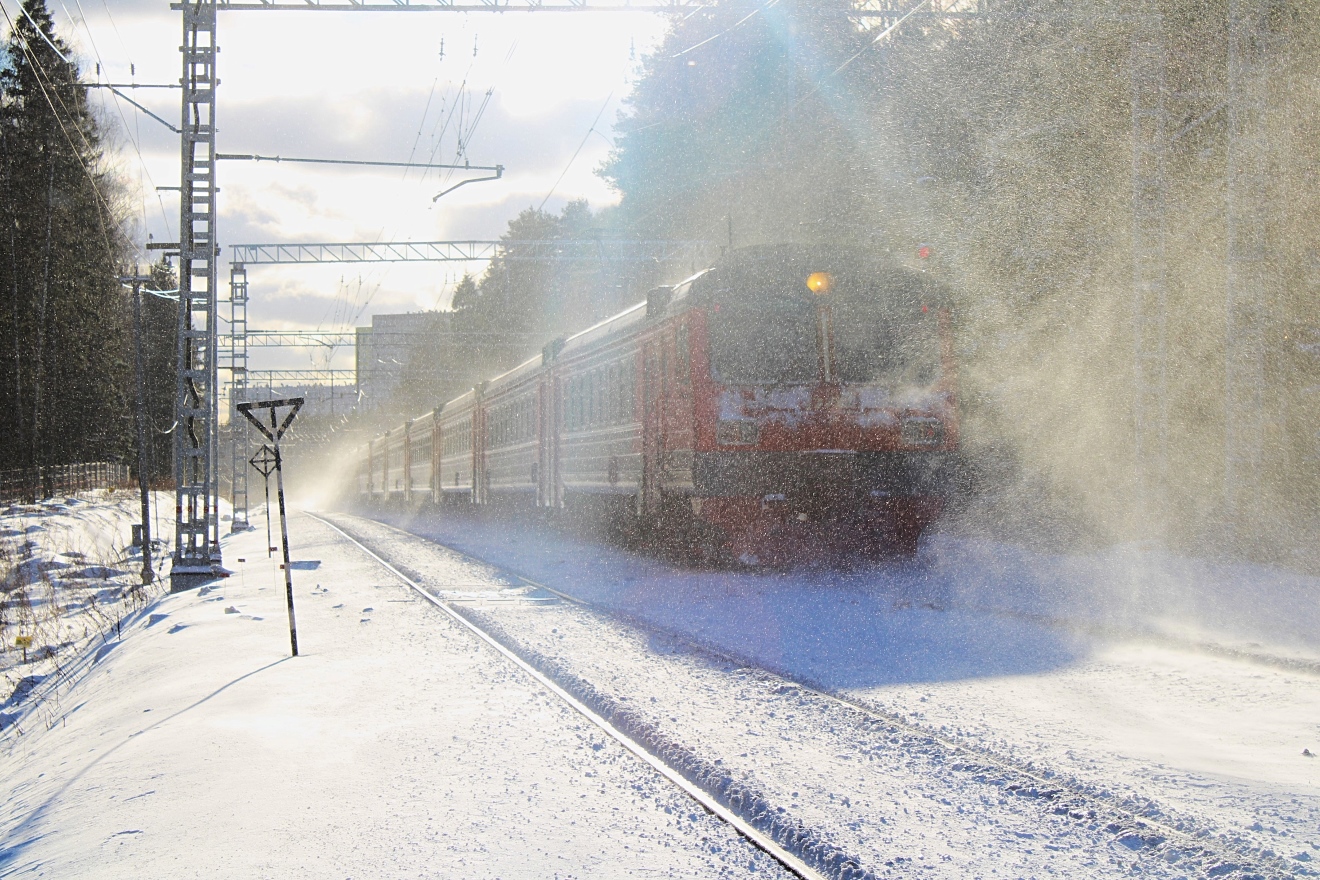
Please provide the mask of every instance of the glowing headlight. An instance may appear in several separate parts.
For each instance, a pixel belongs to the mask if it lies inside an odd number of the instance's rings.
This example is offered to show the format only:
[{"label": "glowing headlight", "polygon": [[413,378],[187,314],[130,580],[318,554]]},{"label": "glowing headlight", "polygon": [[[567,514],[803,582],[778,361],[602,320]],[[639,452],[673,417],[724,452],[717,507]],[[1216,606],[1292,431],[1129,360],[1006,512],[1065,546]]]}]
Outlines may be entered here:
[{"label": "glowing headlight", "polygon": [[716,435],[717,443],[721,445],[749,445],[756,444],[759,440],[759,427],[756,422],[748,420],[718,420],[716,428]]}]

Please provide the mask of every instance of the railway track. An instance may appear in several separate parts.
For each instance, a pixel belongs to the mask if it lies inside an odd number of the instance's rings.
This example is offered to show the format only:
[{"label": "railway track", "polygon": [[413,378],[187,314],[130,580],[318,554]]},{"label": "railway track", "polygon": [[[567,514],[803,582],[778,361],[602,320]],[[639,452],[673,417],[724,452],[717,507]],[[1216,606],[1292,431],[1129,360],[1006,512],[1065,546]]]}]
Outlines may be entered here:
[{"label": "railway track", "polygon": [[[889,747],[938,757],[951,772],[974,781],[989,781],[1014,800],[1035,804],[1040,813],[1097,831],[1146,861],[1178,864],[1192,876],[1244,878],[1290,877],[1315,873],[1284,862],[1276,856],[1218,838],[1189,820],[1167,818],[1155,804],[1129,804],[1076,780],[1007,758],[979,745],[927,728],[877,706],[678,632],[596,604],[538,582],[500,564],[370,519],[370,524],[478,563],[536,592],[633,628],[659,635],[690,652],[744,671],[775,693],[791,693],[804,706],[843,714],[865,737]],[[524,645],[494,619],[466,607],[463,599],[447,600],[430,591],[340,525],[318,516],[319,520],[362,549],[414,591],[504,655],[670,781],[798,877],[873,877],[860,856],[847,853],[822,833],[774,804],[773,799],[688,748],[660,725],[580,675],[568,665]]]},{"label": "railway track", "polygon": [[[812,839],[813,846],[796,848],[805,851],[801,854],[789,850],[773,837],[755,826],[727,804],[689,779],[681,771],[646,748],[626,726],[609,719],[534,666],[510,645],[446,602],[427,590],[376,552],[329,520],[309,514],[338,533],[376,561],[412,591],[493,649],[539,684],[588,720],[712,814],[731,826],[744,838],[802,880],[823,880],[827,877],[866,878],[855,860],[834,849],[816,835],[799,833],[799,840]],[[823,873],[807,861],[819,861],[833,870]]]}]

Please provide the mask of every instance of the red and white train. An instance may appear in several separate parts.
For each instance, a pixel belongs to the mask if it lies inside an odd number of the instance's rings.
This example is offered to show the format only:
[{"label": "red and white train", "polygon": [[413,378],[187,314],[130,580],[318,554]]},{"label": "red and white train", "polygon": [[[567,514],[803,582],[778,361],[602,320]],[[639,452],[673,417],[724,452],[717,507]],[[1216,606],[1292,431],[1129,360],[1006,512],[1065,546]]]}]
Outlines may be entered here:
[{"label": "red and white train", "polygon": [[603,511],[615,527],[646,542],[683,548],[700,558],[769,565],[845,552],[913,554],[922,531],[941,514],[959,431],[948,297],[928,276],[850,254],[783,246],[740,250],[677,285],[653,290],[643,303],[547,347],[541,355],[372,441],[360,456],[356,490],[367,502],[501,504]]}]

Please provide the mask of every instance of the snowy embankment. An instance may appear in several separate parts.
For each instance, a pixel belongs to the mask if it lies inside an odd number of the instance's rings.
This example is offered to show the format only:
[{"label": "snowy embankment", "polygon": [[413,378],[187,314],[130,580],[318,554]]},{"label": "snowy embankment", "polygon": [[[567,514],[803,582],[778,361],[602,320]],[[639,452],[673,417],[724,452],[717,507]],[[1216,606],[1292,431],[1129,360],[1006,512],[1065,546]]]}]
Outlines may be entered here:
[{"label": "snowy embankment", "polygon": [[[143,588],[141,550],[130,546],[132,524],[141,521],[140,494],[123,490],[99,490],[30,504],[11,504],[0,510],[0,731],[33,716],[46,716],[46,723],[59,712],[61,690],[69,676],[89,660],[89,654],[107,644],[112,633],[163,589],[160,584]],[[173,497],[164,493],[153,493],[153,536],[172,536],[172,524],[162,512],[173,509]],[[158,579],[170,552],[163,540],[156,548],[153,564]]]},{"label": "snowy embankment", "polygon": [[235,574],[209,588],[161,597],[73,684],[51,724],[1,737],[0,788],[7,794],[0,815],[0,876],[115,877],[173,876],[234,877],[705,877],[782,876],[778,866],[449,619],[416,598],[362,552],[311,518],[295,516],[290,524],[301,656],[290,659],[282,573],[264,551],[264,529],[224,540],[225,561]]},{"label": "snowy embankment", "polygon": [[[452,517],[399,522],[410,530],[471,552],[618,614],[666,630],[874,708],[881,716],[898,720],[1151,821],[1213,838],[1238,851],[1282,860],[1303,875],[1320,853],[1320,767],[1308,753],[1320,752],[1320,657],[1313,580],[1260,567],[1224,566],[1121,552],[1089,558],[1047,557],[1010,548],[940,538],[920,564],[849,572],[750,573],[681,571],[649,559],[527,527]],[[592,649],[590,637],[563,655],[574,670],[608,682],[612,655]],[[744,745],[750,770],[772,763]],[[1037,835],[1037,846],[1053,845],[1049,834]]]},{"label": "snowy embankment", "polygon": [[[591,602],[594,609],[564,601],[424,539],[352,517],[333,517],[386,556],[706,784],[803,840],[852,857],[873,876],[1307,876],[1320,849],[1320,781],[1315,770],[1320,694],[1306,637],[1256,645],[1221,618],[1178,632],[1134,613],[1104,612],[1104,561],[1053,560],[952,541],[919,566],[785,574],[689,571],[529,526],[456,519],[413,521],[412,530],[446,540]],[[778,867],[446,617],[417,599],[373,559],[309,516],[292,519],[301,657],[289,660],[281,571],[264,553],[264,530],[225,540],[225,560],[235,575],[209,589],[159,598],[81,668],[43,723],[1,733],[0,877],[39,872],[51,876],[437,876],[468,877],[780,875]],[[869,707],[868,712],[784,680],[781,674]],[[1222,645],[1258,654],[1261,662],[1215,653]]]}]

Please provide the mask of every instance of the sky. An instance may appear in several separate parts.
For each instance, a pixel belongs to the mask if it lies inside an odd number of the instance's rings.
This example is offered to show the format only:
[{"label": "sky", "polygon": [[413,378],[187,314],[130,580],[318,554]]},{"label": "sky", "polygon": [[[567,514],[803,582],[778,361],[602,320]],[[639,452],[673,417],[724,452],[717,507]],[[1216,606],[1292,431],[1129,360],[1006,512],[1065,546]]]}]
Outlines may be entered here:
[{"label": "sky", "polygon": [[[251,12],[220,12],[219,31],[218,150],[227,153],[383,161],[454,162],[459,131],[468,136],[463,156],[474,165],[504,165],[504,179],[468,185],[433,202],[446,173],[227,161],[218,168],[220,245],[240,243],[496,239],[520,210],[543,205],[551,211],[579,197],[600,208],[618,198],[594,172],[610,149],[613,127],[643,56],[657,45],[668,23],[663,16],[641,13],[499,14],[438,12],[426,14]],[[373,314],[444,308],[465,268],[478,273],[485,266],[448,263],[252,267],[249,271],[249,326],[255,329],[338,329],[369,324]],[[178,83],[180,76],[181,19],[166,0],[46,0],[62,36],[71,44],[88,80],[104,82]],[[155,187],[179,185],[179,137],[104,89],[92,91],[92,101],[113,125],[119,167],[135,192],[139,240],[178,241],[178,196]],[[126,93],[175,125],[179,118],[178,91],[137,89]],[[325,366],[323,356],[283,352],[279,366]],[[334,366],[351,367],[351,349],[336,353]],[[12,17],[18,0],[0,0]],[[228,259],[222,254],[222,283],[227,283]]]}]

